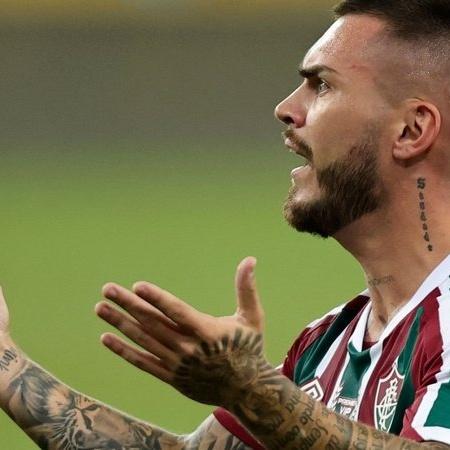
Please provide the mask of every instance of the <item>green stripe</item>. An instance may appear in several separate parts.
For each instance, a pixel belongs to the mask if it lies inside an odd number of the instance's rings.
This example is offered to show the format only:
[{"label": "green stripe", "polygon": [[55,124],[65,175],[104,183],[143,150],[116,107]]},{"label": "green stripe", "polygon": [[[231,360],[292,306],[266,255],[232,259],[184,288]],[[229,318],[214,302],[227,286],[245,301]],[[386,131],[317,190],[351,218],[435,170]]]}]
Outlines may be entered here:
[{"label": "green stripe", "polygon": [[351,342],[348,344],[349,361],[342,378],[342,388],[339,397],[351,399],[357,399],[362,379],[370,365],[371,359],[370,350],[357,351]]},{"label": "green stripe", "polygon": [[433,405],[424,426],[431,427],[436,426],[441,427],[450,428],[450,416],[449,412],[450,398],[450,382],[442,384],[439,389],[438,395]]},{"label": "green stripe", "polygon": [[403,422],[405,411],[413,402],[416,395],[412,377],[412,364],[414,349],[419,335],[420,327],[420,323],[423,313],[423,309],[421,306],[417,311],[414,320],[412,324],[404,347],[398,358],[398,370],[400,374],[405,376],[404,383],[399,397],[395,414],[391,425],[388,431],[394,434],[399,434],[403,427]]},{"label": "green stripe", "polygon": [[359,312],[359,310],[349,309],[344,308],[336,317],[326,332],[315,340],[303,353],[296,364],[294,374],[294,380],[298,386],[314,379],[317,367],[330,347],[348,325]]}]

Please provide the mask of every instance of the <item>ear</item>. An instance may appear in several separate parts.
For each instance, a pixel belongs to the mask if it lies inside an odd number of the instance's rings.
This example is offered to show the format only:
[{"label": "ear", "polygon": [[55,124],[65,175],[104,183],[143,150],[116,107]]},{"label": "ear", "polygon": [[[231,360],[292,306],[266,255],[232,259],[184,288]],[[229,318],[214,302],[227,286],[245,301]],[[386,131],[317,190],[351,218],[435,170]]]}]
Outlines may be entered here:
[{"label": "ear", "polygon": [[440,112],[436,106],[431,103],[416,99],[406,102],[402,120],[399,126],[399,134],[397,140],[394,142],[393,153],[394,158],[401,160],[406,161],[419,157],[425,154],[429,151],[436,139],[440,131],[442,121]]}]

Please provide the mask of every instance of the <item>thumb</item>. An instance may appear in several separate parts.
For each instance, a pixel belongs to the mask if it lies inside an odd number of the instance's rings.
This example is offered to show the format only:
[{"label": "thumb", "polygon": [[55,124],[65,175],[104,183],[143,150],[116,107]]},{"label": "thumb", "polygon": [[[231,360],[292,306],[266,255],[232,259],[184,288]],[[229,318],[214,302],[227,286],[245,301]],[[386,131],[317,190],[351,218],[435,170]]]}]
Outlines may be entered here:
[{"label": "thumb", "polygon": [[238,316],[242,317],[251,325],[258,329],[258,331],[262,331],[264,318],[264,313],[257,290],[254,271],[257,262],[255,257],[247,257],[237,266],[235,281],[237,300],[237,312]]}]

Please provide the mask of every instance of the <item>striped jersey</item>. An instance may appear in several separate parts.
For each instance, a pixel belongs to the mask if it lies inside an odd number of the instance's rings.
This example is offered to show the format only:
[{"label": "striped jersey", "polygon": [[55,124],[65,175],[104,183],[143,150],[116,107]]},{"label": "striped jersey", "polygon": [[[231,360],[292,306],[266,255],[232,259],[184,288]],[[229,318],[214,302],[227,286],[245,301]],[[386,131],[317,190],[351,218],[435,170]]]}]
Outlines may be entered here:
[{"label": "striped jersey", "polygon": [[[439,441],[450,445],[450,255],[425,280],[410,300],[397,313],[385,329],[377,343],[368,343],[364,341],[371,304],[368,290],[308,326],[299,336],[288,353],[281,370],[284,374],[315,399],[324,403],[331,409],[354,420],[370,425],[381,431],[395,434],[417,441]],[[263,450],[262,446],[225,410],[219,408],[214,414],[221,424],[242,441],[254,449]]]}]

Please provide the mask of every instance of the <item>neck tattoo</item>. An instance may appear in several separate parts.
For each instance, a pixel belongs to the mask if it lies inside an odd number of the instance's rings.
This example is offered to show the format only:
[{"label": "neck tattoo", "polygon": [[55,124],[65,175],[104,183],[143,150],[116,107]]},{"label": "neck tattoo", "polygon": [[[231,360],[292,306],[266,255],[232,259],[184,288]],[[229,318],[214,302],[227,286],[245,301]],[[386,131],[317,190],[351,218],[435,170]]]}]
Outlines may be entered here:
[{"label": "neck tattoo", "polygon": [[423,238],[426,242],[428,251],[431,252],[433,251],[433,246],[431,243],[430,235],[429,231],[428,220],[426,212],[425,196],[426,182],[426,178],[418,178],[417,183],[417,187],[419,191],[418,196],[419,194],[419,206],[420,218],[422,225]]}]

